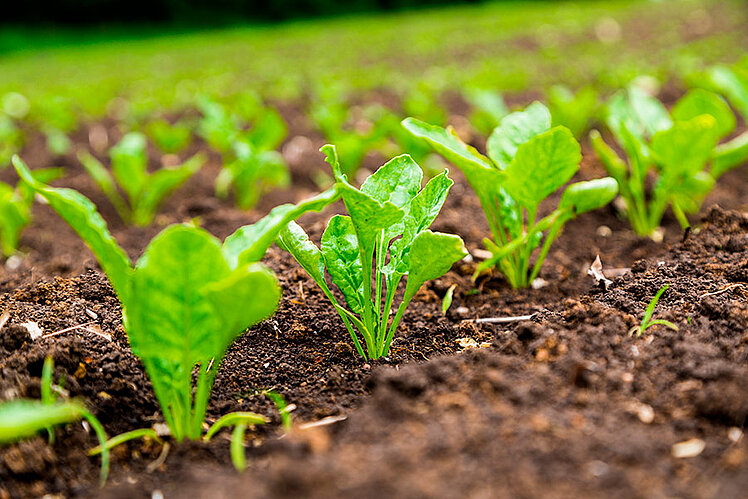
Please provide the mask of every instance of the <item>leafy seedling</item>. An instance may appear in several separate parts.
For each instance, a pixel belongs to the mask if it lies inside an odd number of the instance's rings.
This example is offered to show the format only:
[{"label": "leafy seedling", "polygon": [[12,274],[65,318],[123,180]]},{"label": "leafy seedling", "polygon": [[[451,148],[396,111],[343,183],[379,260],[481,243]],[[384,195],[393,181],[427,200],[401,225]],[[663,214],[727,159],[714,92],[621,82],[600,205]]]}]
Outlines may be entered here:
[{"label": "leafy seedling", "polygon": [[453,299],[454,290],[455,290],[458,284],[452,284],[448,289],[442,301],[442,312],[445,316],[451,306]]},{"label": "leafy seedling", "polygon": [[175,154],[185,149],[192,142],[192,130],[188,125],[183,122],[179,122],[171,124],[164,119],[157,119],[147,124],[145,128],[146,133],[152,142],[165,154]]},{"label": "leafy seedling", "polygon": [[744,120],[748,121],[748,55],[740,61],[732,66],[718,65],[709,68],[704,75],[699,75],[698,84],[704,84],[710,89],[720,93],[725,96],[732,105],[742,116]]},{"label": "leafy seedling", "polygon": [[[61,390],[52,383],[53,362],[51,357],[46,357],[43,367],[41,385],[41,400],[17,399],[0,403],[0,444],[8,444],[32,437],[44,430],[48,432],[51,444],[53,440],[55,426],[72,423],[85,419],[94,431],[101,445],[106,442],[107,436],[103,427],[96,417],[81,402],[74,400],[59,400],[58,394]],[[104,450],[101,461],[100,484],[104,486],[109,470],[109,455],[108,450]]]},{"label": "leafy seedling", "polygon": [[472,89],[465,92],[464,96],[472,108],[468,116],[468,119],[478,132],[484,135],[488,135],[501,121],[504,117],[510,113],[501,94],[495,91],[486,89]]},{"label": "leafy seedling", "polygon": [[287,187],[290,181],[288,167],[282,155],[275,150],[285,138],[287,131],[285,123],[279,113],[274,110],[264,110],[259,116],[250,130],[243,133],[234,140],[231,152],[224,154],[224,166],[216,179],[215,188],[217,197],[225,199],[233,191],[236,206],[244,210],[253,208],[262,196],[273,189]]},{"label": "leafy seedling", "polygon": [[265,395],[272,400],[278,410],[283,428],[286,432],[290,432],[293,424],[291,413],[296,406],[292,404],[288,404],[283,396],[273,390],[269,390],[264,392]]},{"label": "leafy seedling", "polygon": [[206,231],[195,226],[174,224],[161,231],[150,243],[134,267],[123,249],[118,246],[92,202],[75,190],[49,187],[37,181],[17,155],[12,161],[18,173],[76,232],[90,248],[107,276],[122,306],[123,322],[133,352],[144,365],[172,436],[178,441],[200,439],[208,402],[217,371],[228,347],[245,329],[271,315],[276,308],[281,292],[274,274],[259,262],[280,231],[300,215],[311,210],[318,211],[340,198],[337,190],[333,189],[295,205],[289,204],[278,206],[256,224],[241,227],[222,243]]},{"label": "leafy seedling", "polygon": [[[360,189],[353,187],[342,172],[334,146],[326,145],[321,149],[332,167],[341,195],[349,216],[337,215],[331,218],[322,236],[320,248],[314,244],[299,225],[291,223],[279,234],[278,245],[289,252],[320,287],[337,311],[349,332],[358,353],[364,358],[377,359],[388,354],[393,337],[407,307],[422,284],[447,272],[453,264],[468,254],[459,236],[434,232],[427,230],[438,214],[453,183],[445,171],[435,177],[421,190],[422,170],[408,155],[397,156],[366,179]],[[407,280],[403,299],[392,321],[390,316],[398,284],[405,275]],[[339,303],[326,283],[325,268],[345,299],[345,304]],[[366,350],[361,346],[360,335]]]},{"label": "leafy seedling", "polygon": [[[626,91],[618,94],[606,105],[606,123],[629,160],[625,162],[602,138],[599,132],[593,130],[590,134],[592,145],[605,168],[618,182],[620,194],[626,205],[626,214],[634,231],[641,236],[651,236],[656,232],[668,206],[684,229],[690,226],[686,214],[697,212],[719,176],[744,162],[748,156],[748,132],[718,146],[719,140],[732,132],[736,124],[735,117],[726,102],[714,93],[699,89],[692,90],[677,102],[670,113],[659,101],[634,85]],[[654,177],[653,188],[647,189],[649,177]]]},{"label": "leafy seedling", "polygon": [[575,137],[580,138],[590,129],[590,125],[598,110],[598,93],[591,87],[586,87],[581,89],[575,94],[565,86],[558,85],[552,87],[548,93],[548,106],[551,113],[553,126],[565,126],[571,130]]},{"label": "leafy seedling", "polygon": [[[124,222],[142,226],[146,226],[151,223],[161,203],[200,169],[205,161],[203,154],[197,154],[178,167],[172,168],[162,168],[152,173],[147,172],[148,157],[146,151],[146,138],[142,133],[132,132],[124,136],[119,143],[110,150],[112,173],[100,162],[87,152],[81,152],[78,157],[88,174],[110,201]],[[120,194],[120,189],[125,193],[127,200]]]},{"label": "leafy seedling", "polygon": [[656,305],[661,297],[670,285],[666,284],[659,289],[646,308],[641,324],[634,327],[629,331],[629,336],[634,334],[639,337],[649,328],[656,325],[663,325],[673,330],[678,331],[679,328],[676,325],[669,321],[661,319],[652,319]]},{"label": "leafy seedling", "polygon": [[[414,135],[426,139],[439,154],[462,170],[479,199],[491,229],[493,240],[483,239],[492,256],[477,266],[476,275],[495,266],[500,269],[511,286],[517,288],[528,287],[538,275],[552,243],[559,235],[565,223],[582,213],[602,207],[611,201],[618,191],[615,180],[609,177],[571,184],[566,188],[556,209],[544,218],[538,218],[539,205],[549,196],[566,184],[577,171],[581,160],[580,146],[566,127],[551,127],[551,117],[547,107],[535,101],[526,110],[507,115],[488,138],[488,158],[461,141],[453,130],[431,125],[412,118],[403,121],[403,126]],[[539,247],[540,251],[531,266],[532,252]]]},{"label": "leafy seedling", "polygon": [[[0,242],[4,256],[9,257],[16,252],[21,234],[31,221],[31,209],[34,199],[34,191],[20,181],[15,188],[0,181]],[[36,169],[33,173],[34,177],[41,182],[47,182],[63,176],[63,168]]]},{"label": "leafy seedling", "polygon": [[0,113],[0,168],[5,168],[10,165],[11,157],[20,150],[24,142],[24,135],[22,131],[14,122],[10,117]]}]

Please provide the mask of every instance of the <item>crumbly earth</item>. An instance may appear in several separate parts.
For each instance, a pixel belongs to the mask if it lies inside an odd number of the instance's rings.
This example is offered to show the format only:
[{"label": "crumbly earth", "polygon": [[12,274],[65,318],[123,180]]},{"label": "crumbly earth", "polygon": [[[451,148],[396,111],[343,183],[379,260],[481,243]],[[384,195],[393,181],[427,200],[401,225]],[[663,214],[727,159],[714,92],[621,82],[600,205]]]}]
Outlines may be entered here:
[{"label": "crumbly earth", "polygon": [[[539,496],[738,496],[748,484],[745,440],[732,441],[746,416],[746,297],[748,293],[748,219],[748,178],[740,169],[726,175],[705,203],[739,211],[712,210],[683,243],[676,223],[667,217],[663,244],[636,237],[610,206],[570,222],[550,253],[541,275],[545,287],[512,291],[497,273],[471,282],[475,262],[461,262],[443,277],[425,285],[407,311],[388,359],[366,363],[356,357],[342,323],[311,280],[288,255],[272,247],[264,261],[278,274],[284,293],[276,316],[244,333],[231,348],[220,369],[208,412],[210,421],[237,409],[266,414],[273,422],[248,432],[248,471],[239,477],[230,464],[227,435],[204,443],[170,445],[168,452],[154,442],[133,442],[114,450],[110,480],[103,491],[97,488],[99,462],[85,453],[96,441],[81,424],[58,428],[54,445],[41,436],[0,450],[0,496],[82,495],[126,497],[149,496],[156,488],[168,495],[355,496]],[[39,379],[44,356],[51,355],[71,397],[83,398],[112,435],[162,421],[142,365],[129,351],[117,300],[89,251],[47,206],[35,206],[35,221],[22,237],[23,260],[0,270],[0,311],[10,315],[0,334],[0,399],[39,396]],[[307,130],[298,110],[282,109],[292,131],[285,146],[295,188],[270,194],[248,214],[212,197],[213,181],[221,165],[216,156],[164,206],[153,227],[142,229],[124,226],[72,156],[51,159],[37,137],[23,154],[31,166],[64,165],[70,175],[57,184],[77,188],[99,205],[115,236],[134,260],[163,226],[196,218],[219,238],[258,219],[277,203],[299,200],[315,192],[314,173],[328,171],[316,149],[323,140]],[[487,230],[479,204],[458,171],[450,171],[456,182],[434,229],[461,234],[470,250],[478,249]],[[671,283],[655,314],[679,324],[678,333],[658,325],[639,338],[627,336],[654,293],[663,283]],[[261,392],[274,388],[296,407],[293,414],[297,429],[284,436],[274,404]],[[607,290],[597,288],[586,270],[598,254],[608,272],[624,271]],[[702,438],[707,447],[695,458],[671,458],[672,444],[693,438]],[[470,319],[537,313],[534,320],[507,325],[477,324]],[[335,207],[299,221],[317,240]],[[603,175],[593,155],[586,147],[578,180]],[[330,417],[347,420],[305,431],[297,425]],[[21,323],[35,321],[48,336],[33,341]],[[286,149],[301,134],[312,138],[299,156]],[[442,297],[456,283],[454,302],[445,316],[441,311]],[[492,346],[462,353],[466,339]],[[373,171],[384,159],[371,154],[363,167]],[[87,141],[87,129],[74,138],[80,147]],[[103,125],[114,139],[118,133],[110,122]],[[182,157],[205,147],[197,142]]]}]

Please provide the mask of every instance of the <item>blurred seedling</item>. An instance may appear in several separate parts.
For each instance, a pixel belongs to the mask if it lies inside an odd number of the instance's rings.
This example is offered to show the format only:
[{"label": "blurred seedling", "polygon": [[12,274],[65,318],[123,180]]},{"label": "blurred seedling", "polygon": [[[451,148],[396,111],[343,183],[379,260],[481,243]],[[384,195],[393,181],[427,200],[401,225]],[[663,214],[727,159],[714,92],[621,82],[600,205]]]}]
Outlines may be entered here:
[{"label": "blurred seedling", "polygon": [[660,288],[649,303],[645,311],[641,324],[635,326],[629,331],[629,335],[635,335],[639,337],[649,328],[656,325],[662,325],[676,331],[679,329],[676,325],[669,321],[661,319],[652,319],[654,312],[656,306],[661,297],[669,287],[669,284],[666,284]]},{"label": "blurred seedling", "polygon": [[65,392],[62,388],[62,379],[59,385],[53,384],[53,361],[51,357],[47,357],[44,362],[41,380],[41,400],[17,399],[0,403],[0,444],[8,444],[32,437],[43,430],[47,431],[50,444],[54,442],[54,427],[72,423],[85,419],[94,431],[103,449],[101,453],[101,461],[100,482],[103,487],[109,472],[109,455],[108,448],[104,447],[107,437],[105,430],[97,418],[87,409],[83,403],[75,400],[61,400]]}]

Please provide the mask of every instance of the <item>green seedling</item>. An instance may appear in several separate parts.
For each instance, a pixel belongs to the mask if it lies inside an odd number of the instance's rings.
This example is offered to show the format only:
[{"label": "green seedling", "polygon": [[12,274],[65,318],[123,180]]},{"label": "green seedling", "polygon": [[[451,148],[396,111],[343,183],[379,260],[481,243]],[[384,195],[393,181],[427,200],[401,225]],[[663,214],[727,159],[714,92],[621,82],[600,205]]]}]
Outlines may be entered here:
[{"label": "green seedling", "polygon": [[255,206],[262,196],[273,189],[287,187],[290,181],[288,167],[282,155],[275,150],[281,144],[287,133],[286,125],[279,113],[273,110],[264,110],[259,116],[250,130],[234,140],[231,153],[224,154],[225,165],[217,177],[215,185],[216,195],[220,198],[228,198],[229,192],[233,192],[236,205],[241,209],[248,210]]},{"label": "green seedling", "polygon": [[453,299],[454,290],[455,290],[458,284],[452,284],[448,289],[442,301],[442,312],[445,316],[451,306]]},{"label": "green seedling", "polygon": [[673,330],[678,331],[678,327],[670,321],[659,319],[652,319],[656,305],[661,297],[670,285],[666,284],[659,289],[646,308],[641,324],[634,327],[629,331],[629,336],[634,334],[639,337],[649,328],[656,325],[663,325]]},{"label": "green seedling", "polygon": [[489,135],[494,128],[499,125],[500,121],[510,112],[501,94],[495,91],[486,89],[472,89],[465,92],[464,97],[468,102],[472,108],[468,116],[468,119],[478,132],[484,135]]},{"label": "green seedling", "polygon": [[[85,419],[94,431],[102,447],[107,439],[106,432],[100,422],[81,402],[74,400],[60,401],[58,393],[63,390],[52,383],[53,363],[51,357],[46,357],[43,367],[41,385],[41,400],[18,399],[0,403],[0,444],[8,444],[32,437],[44,430],[48,432],[50,443],[54,440],[54,426],[73,423]],[[109,452],[105,449],[102,453],[100,479],[101,486],[105,483],[109,469]]]},{"label": "green seedling", "polygon": [[246,457],[244,451],[244,439],[247,426],[252,425],[260,425],[268,422],[264,416],[249,412],[233,412],[222,417],[213,424],[202,439],[207,442],[219,431],[223,428],[234,426],[231,439],[230,453],[233,465],[239,471],[244,471],[246,468]]},{"label": "green seedling", "polygon": [[17,155],[12,162],[18,173],[76,232],[92,251],[108,278],[122,306],[123,323],[132,351],[144,365],[172,436],[176,441],[200,439],[208,402],[217,371],[228,347],[244,330],[271,315],[276,308],[281,292],[274,274],[259,262],[280,231],[300,215],[311,210],[319,211],[340,197],[335,188],[295,205],[289,204],[278,206],[256,224],[241,227],[222,243],[208,232],[192,225],[174,224],[161,231],[150,243],[134,267],[123,249],[118,246],[92,202],[75,190],[49,187],[37,181]]},{"label": "green seedling", "polygon": [[24,142],[24,135],[20,128],[18,128],[12,119],[4,114],[0,113],[0,168],[5,168],[10,165],[11,157],[20,150]]},{"label": "green seedling", "polygon": [[[142,133],[132,132],[124,136],[119,143],[110,150],[111,164],[111,172],[100,162],[87,152],[81,152],[78,157],[81,163],[93,180],[110,201],[124,222],[142,226],[146,226],[151,223],[161,203],[200,169],[205,161],[203,154],[197,154],[178,167],[172,168],[162,168],[152,173],[147,171],[148,159],[146,151],[146,138]],[[125,193],[126,199],[120,193],[120,189]]]},{"label": "green seedling", "polygon": [[[15,188],[0,181],[0,243],[4,257],[9,257],[16,252],[22,231],[27,227],[31,220],[31,210],[34,199],[34,191],[20,181]],[[36,169],[33,173],[34,177],[41,182],[47,182],[63,176],[63,168]]]},{"label": "green seedling", "polygon": [[700,84],[705,84],[710,89],[720,93],[725,96],[732,105],[742,116],[744,120],[748,121],[748,56],[732,66],[719,65],[709,68],[704,75],[700,75],[698,82]]},{"label": "green seedling", "polygon": [[[462,170],[480,201],[492,232],[493,240],[484,239],[484,243],[493,256],[477,266],[476,275],[495,266],[500,269],[511,286],[517,288],[529,286],[538,275],[552,243],[559,235],[565,223],[582,213],[602,207],[611,201],[617,193],[616,181],[610,177],[571,184],[566,188],[556,209],[542,219],[538,215],[539,205],[549,196],[566,184],[577,171],[581,160],[580,146],[566,127],[551,127],[551,117],[547,108],[537,101],[523,111],[506,116],[488,139],[488,158],[461,141],[453,131],[408,117],[402,125],[414,135],[426,139],[439,154]],[[540,251],[531,265],[532,252],[539,247]]]},{"label": "green seedling", "polygon": [[553,126],[565,126],[571,130],[575,137],[580,138],[590,129],[590,125],[598,110],[598,93],[591,87],[586,87],[581,89],[575,94],[565,86],[558,85],[552,87],[548,93],[548,106],[551,113]]},{"label": "green seedling", "polygon": [[272,400],[278,410],[283,428],[286,432],[290,432],[293,424],[291,412],[295,407],[293,404],[289,405],[283,396],[273,390],[269,390],[264,392],[265,395]]},{"label": "green seedling", "polygon": [[[337,215],[331,218],[322,236],[320,248],[316,246],[297,223],[291,223],[279,234],[278,245],[290,253],[320,287],[342,319],[359,354],[364,358],[377,359],[388,354],[393,337],[407,307],[422,284],[447,272],[453,264],[468,254],[459,236],[433,232],[428,229],[438,214],[452,184],[445,171],[435,177],[421,190],[422,170],[408,155],[397,156],[366,179],[360,189],[353,187],[342,172],[334,146],[328,145],[322,148],[333,170],[336,182],[349,216]],[[404,296],[391,323],[390,316],[398,284],[405,275],[407,279]],[[326,282],[325,269],[329,272],[332,281],[343,294],[347,308],[336,299]],[[359,334],[366,349],[362,348]]]},{"label": "green seedling", "polygon": [[[692,90],[677,102],[670,113],[659,101],[633,85],[626,91],[618,94],[606,105],[606,123],[629,160],[625,162],[602,138],[599,132],[593,130],[590,134],[592,145],[607,171],[618,182],[620,194],[626,205],[626,214],[635,232],[641,236],[651,236],[656,232],[666,211],[669,206],[684,230],[689,224],[686,214],[697,212],[719,176],[744,162],[748,157],[748,132],[725,143],[717,145],[720,139],[730,134],[736,125],[735,117],[726,102],[716,94],[700,89]],[[653,188],[647,189],[649,177],[654,177]]]},{"label": "green seedling", "polygon": [[183,122],[179,122],[171,124],[164,119],[157,119],[147,124],[145,128],[146,133],[151,141],[165,154],[175,154],[185,149],[192,141],[192,128]]}]

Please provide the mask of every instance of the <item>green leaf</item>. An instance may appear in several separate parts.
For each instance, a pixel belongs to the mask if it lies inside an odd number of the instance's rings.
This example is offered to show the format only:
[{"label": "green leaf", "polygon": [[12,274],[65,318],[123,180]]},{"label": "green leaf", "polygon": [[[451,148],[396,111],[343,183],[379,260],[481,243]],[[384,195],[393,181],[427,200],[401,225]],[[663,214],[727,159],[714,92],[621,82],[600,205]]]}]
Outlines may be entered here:
[{"label": "green leaf", "polygon": [[276,241],[279,247],[290,253],[301,266],[320,287],[326,287],[325,277],[324,276],[325,266],[322,253],[318,247],[311,241],[303,229],[295,222],[291,222],[282,230],[281,230]]},{"label": "green leaf", "polygon": [[742,76],[737,71],[725,66],[719,65],[713,67],[708,70],[707,75],[709,82],[717,89],[726,96],[732,104],[744,118],[748,120],[748,77]]},{"label": "green leaf", "polygon": [[569,130],[564,127],[557,127],[536,136],[518,147],[515,157],[505,171],[506,179],[504,186],[513,198],[526,207],[537,207],[540,202],[567,182],[579,168],[581,160],[581,150],[578,143]]},{"label": "green leaf", "polygon": [[501,169],[507,168],[515,156],[520,145],[525,143],[533,137],[549,130],[551,126],[551,115],[548,109],[541,102],[532,102],[525,110],[512,113],[505,117],[489,137],[487,143],[488,154],[492,161]]},{"label": "green leaf", "polygon": [[670,113],[675,121],[687,121],[704,114],[710,115],[715,119],[717,131],[717,136],[720,138],[727,136],[735,129],[736,123],[736,119],[728,104],[718,95],[702,89],[693,89],[677,102]]},{"label": "green leaf", "polygon": [[748,160],[748,132],[743,132],[742,134],[725,143],[718,145],[715,150],[712,166],[710,170],[711,175],[716,179],[726,172],[734,168],[745,164]]},{"label": "green leaf", "polygon": [[688,121],[678,121],[669,129],[655,134],[650,141],[650,150],[665,174],[694,172],[703,169],[714,153],[718,139],[716,129],[716,123],[713,117],[709,115],[701,115]]},{"label": "green leaf", "polygon": [[628,168],[626,164],[618,155],[602,138],[600,134],[597,130],[590,131],[590,140],[592,147],[608,173],[616,179],[621,184],[625,183],[628,175]]},{"label": "green leaf", "polygon": [[221,329],[214,331],[214,335],[222,335],[227,347],[241,333],[247,328],[271,316],[276,309],[281,295],[281,289],[273,272],[259,262],[238,267],[227,277],[220,281],[209,284],[203,290],[205,298],[211,303],[215,316],[222,325]]},{"label": "green leaf", "polygon": [[91,249],[108,278],[121,301],[127,300],[129,283],[132,272],[130,260],[122,248],[118,246],[116,242],[108,230],[106,223],[96,209],[95,205],[83,195],[71,189],[49,187],[37,181],[19,157],[15,156],[12,161],[20,178],[47,200],[50,206],[69,224]]},{"label": "green leaf", "polygon": [[18,399],[0,403],[0,443],[10,443],[34,436],[39,432],[47,428],[80,420],[85,409],[82,405],[72,401],[59,404],[43,404],[39,401],[35,400]]},{"label": "green leaf", "polygon": [[331,218],[321,240],[321,252],[332,280],[344,295],[348,304],[354,313],[360,313],[363,307],[363,283],[364,277],[360,258],[359,245],[354,225],[350,217],[337,215]]},{"label": "green leaf", "polygon": [[129,222],[130,218],[130,210],[127,204],[120,194],[118,190],[114,179],[107,169],[95,158],[87,152],[82,151],[78,155],[79,160],[84,168],[92,179],[107,197],[115,208],[117,212],[125,222]]},{"label": "green leaf", "polygon": [[147,167],[146,140],[143,134],[136,132],[132,132],[127,134],[121,139],[119,143],[110,150],[110,154],[112,162],[112,171],[117,182],[123,189],[128,196],[132,205],[136,204],[137,200],[147,181]]},{"label": "green leaf", "polygon": [[572,208],[575,215],[594,210],[602,207],[606,205],[614,199],[618,192],[618,183],[613,177],[605,177],[593,180],[580,182],[572,184],[564,191],[560,204],[560,208]]},{"label": "green leaf", "polygon": [[205,161],[205,156],[199,153],[188,160],[180,167],[172,168],[163,168],[155,172],[148,177],[135,204],[133,215],[133,221],[136,225],[147,226],[153,219],[160,203],[171,193],[177,189],[191,177],[199,171]]},{"label": "green leaf", "polygon": [[231,276],[231,271],[221,252],[220,242],[206,231],[199,228],[173,224],[161,232],[151,241],[136,266],[132,279],[130,299],[125,302],[123,313],[126,319],[126,327],[133,352],[140,358],[177,362],[184,369],[220,356],[233,338],[224,337],[211,303],[205,299],[206,286],[223,280]]},{"label": "green leaf", "polygon": [[257,151],[266,151],[276,149],[283,141],[287,134],[287,129],[285,121],[279,112],[274,109],[266,109],[254,123],[252,127],[247,134],[246,138],[253,146]]},{"label": "green leaf", "polygon": [[382,204],[366,194],[345,183],[338,184],[344,202],[353,224],[364,255],[372,254],[375,242],[382,231],[400,223],[405,215],[404,211],[388,201]]},{"label": "green leaf", "polygon": [[468,253],[461,238],[455,235],[439,233],[425,230],[418,235],[413,242],[410,252],[410,265],[404,298],[404,303],[409,302],[424,282],[443,276],[452,266],[456,262],[465,257]]},{"label": "green leaf", "polygon": [[259,261],[276,238],[279,232],[285,228],[289,223],[309,211],[320,211],[332,203],[339,199],[340,195],[337,188],[332,188],[318,195],[303,201],[296,205],[290,204],[281,205],[272,209],[269,214],[254,224],[244,226],[238,229],[223,242],[223,252],[231,267],[235,267],[239,263],[250,263]]},{"label": "green leaf", "polygon": [[419,193],[423,173],[418,164],[408,155],[404,154],[396,157],[386,163],[366,179],[359,189],[381,204],[389,202],[399,208],[404,208]]},{"label": "green leaf", "polygon": [[[632,112],[635,119],[644,130],[647,136],[651,136],[658,132],[669,129],[672,125],[672,121],[665,106],[656,98],[650,95],[636,86],[630,86],[628,92],[628,96]],[[635,131],[629,127],[629,131]]]},{"label": "green leaf", "polygon": [[0,243],[2,246],[3,255],[7,257],[12,255],[17,249],[21,233],[28,224],[30,220],[30,203],[21,198],[12,187],[4,183],[0,182]]}]

